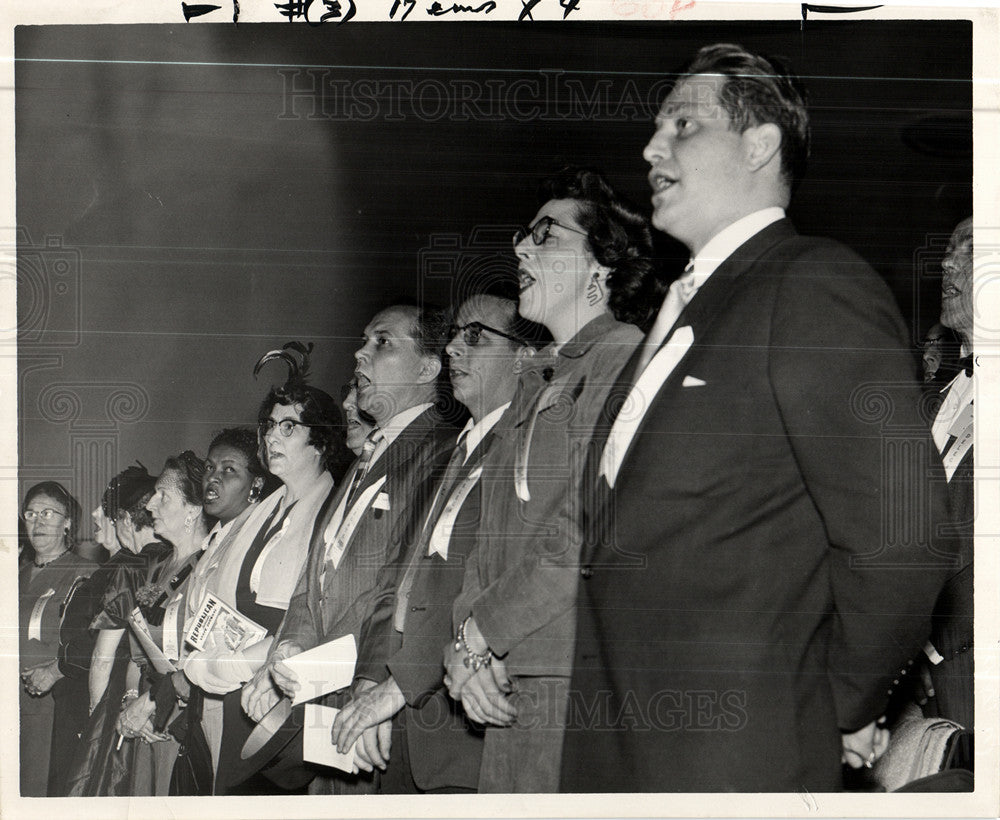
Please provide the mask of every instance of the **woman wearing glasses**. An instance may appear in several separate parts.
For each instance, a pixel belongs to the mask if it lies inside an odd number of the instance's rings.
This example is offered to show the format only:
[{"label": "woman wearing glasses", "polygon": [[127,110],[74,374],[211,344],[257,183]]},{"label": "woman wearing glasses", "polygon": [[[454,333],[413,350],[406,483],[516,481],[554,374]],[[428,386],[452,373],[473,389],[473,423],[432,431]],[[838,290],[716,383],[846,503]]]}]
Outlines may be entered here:
[{"label": "woman wearing glasses", "polygon": [[61,645],[60,634],[65,609],[76,589],[97,568],[94,563],[74,553],[76,527],[80,518],[80,505],[60,483],[48,481],[32,486],[26,494],[21,514],[31,546],[35,553],[34,561],[23,566],[19,574],[19,656],[21,669],[20,716],[20,788],[22,796],[60,795],[67,761],[65,753],[72,757],[76,736],[86,719],[86,679],[64,676],[60,666]]},{"label": "woman wearing glasses", "polygon": [[[282,620],[304,564],[315,519],[335,483],[328,467],[342,456],[343,427],[336,402],[329,394],[306,383],[309,348],[291,342],[282,350],[268,353],[257,362],[255,375],[267,361],[282,360],[289,368],[289,378],[282,387],[272,388],[258,410],[258,438],[262,463],[282,485],[255,506],[236,536],[211,559],[214,565],[199,585],[266,630],[266,638],[235,650],[220,645],[188,655],[183,677],[173,676],[177,696],[187,699],[186,687],[200,688],[204,705],[201,725],[211,755],[213,770],[217,768],[223,742],[236,757],[252,727],[239,708],[238,690],[264,662],[273,637]],[[212,771],[201,770],[183,784],[179,782],[177,793],[212,794]],[[236,690],[235,708],[223,718],[222,696]],[[214,793],[224,793],[224,784],[215,783]]]},{"label": "woman wearing glasses", "polygon": [[562,738],[574,637],[574,606],[582,531],[578,502],[589,446],[608,392],[642,338],[640,329],[659,299],[650,261],[651,239],[647,221],[622,201],[597,171],[568,169],[542,183],[540,207],[530,227],[514,237],[520,283],[520,316],[546,326],[555,341],[523,364],[519,390],[510,409],[515,431],[498,455],[513,481],[497,482],[484,502],[480,541],[467,566],[463,590],[454,607],[456,640],[444,648],[445,684],[473,721],[487,727],[479,786],[480,792],[557,792]]}]

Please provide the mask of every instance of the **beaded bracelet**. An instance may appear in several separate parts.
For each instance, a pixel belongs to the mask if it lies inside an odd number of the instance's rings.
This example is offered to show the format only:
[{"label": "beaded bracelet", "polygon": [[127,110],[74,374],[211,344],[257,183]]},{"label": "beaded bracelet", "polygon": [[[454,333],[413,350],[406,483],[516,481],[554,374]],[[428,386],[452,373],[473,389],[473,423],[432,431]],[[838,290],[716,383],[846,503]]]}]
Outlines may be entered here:
[{"label": "beaded bracelet", "polygon": [[121,709],[125,708],[129,699],[134,699],[138,698],[140,693],[137,689],[133,688],[125,691],[121,699]]},{"label": "beaded bracelet", "polygon": [[462,660],[465,667],[471,669],[474,673],[479,671],[479,669],[489,667],[492,661],[493,655],[492,651],[488,648],[482,653],[477,653],[471,650],[466,639],[466,626],[472,615],[463,620],[459,627],[454,649],[457,651],[465,651],[466,657]]}]

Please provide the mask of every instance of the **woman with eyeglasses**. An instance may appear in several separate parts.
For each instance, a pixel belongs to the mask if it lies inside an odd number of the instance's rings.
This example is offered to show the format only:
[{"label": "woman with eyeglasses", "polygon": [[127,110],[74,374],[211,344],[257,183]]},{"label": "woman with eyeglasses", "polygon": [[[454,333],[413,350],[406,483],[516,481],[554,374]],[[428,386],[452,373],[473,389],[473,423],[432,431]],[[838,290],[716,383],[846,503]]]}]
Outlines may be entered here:
[{"label": "woman with eyeglasses", "polygon": [[[257,437],[262,463],[282,485],[256,505],[237,536],[215,560],[216,565],[203,588],[265,630],[265,639],[235,649],[217,642],[210,648],[189,654],[182,676],[173,676],[177,696],[187,698],[187,687],[200,688],[204,706],[201,725],[211,757],[212,770],[189,772],[186,780],[177,782],[177,794],[225,794],[225,784],[212,782],[213,771],[217,770],[223,744],[237,757],[252,727],[239,706],[239,689],[265,661],[271,641],[281,622],[304,565],[315,520],[335,483],[328,467],[341,459],[343,426],[335,400],[329,394],[306,383],[310,346],[293,343],[264,355],[255,366],[255,375],[267,361],[281,360],[290,368],[285,385],[271,389],[259,408]],[[223,696],[235,692],[232,710],[223,703]]]},{"label": "woman with eyeglasses", "polygon": [[61,627],[65,608],[79,586],[96,568],[96,564],[74,553],[76,528],[81,514],[80,505],[60,483],[48,481],[30,487],[25,496],[21,514],[34,555],[33,561],[24,565],[19,572],[19,660],[21,669],[20,716],[20,790],[22,796],[61,795],[67,754],[72,757],[77,733],[86,721],[86,679],[65,675],[65,650],[62,644]]},{"label": "woman with eyeglasses", "polygon": [[519,389],[510,409],[514,432],[495,456],[513,480],[495,483],[484,503],[479,542],[467,565],[463,590],[455,604],[456,640],[444,647],[445,683],[474,723],[486,726],[479,792],[556,792],[574,634],[574,606],[582,531],[579,498],[589,445],[611,386],[644,336],[637,325],[647,321],[660,295],[651,266],[651,238],[648,221],[624,202],[597,171],[569,168],[542,183],[541,205],[529,228],[518,233],[514,241],[520,282],[519,315],[547,327],[555,341],[523,364]]}]

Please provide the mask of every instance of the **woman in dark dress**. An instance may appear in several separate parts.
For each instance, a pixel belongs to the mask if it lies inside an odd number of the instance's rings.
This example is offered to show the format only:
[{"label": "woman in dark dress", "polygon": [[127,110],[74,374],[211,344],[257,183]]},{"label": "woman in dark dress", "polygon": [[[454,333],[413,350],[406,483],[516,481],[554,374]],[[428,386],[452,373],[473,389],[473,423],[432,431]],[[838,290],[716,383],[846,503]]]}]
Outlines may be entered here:
[{"label": "woman in dark dress", "polygon": [[[272,389],[259,408],[258,438],[264,464],[282,485],[259,504],[235,538],[217,556],[205,588],[248,618],[265,628],[267,638],[233,652],[224,647],[190,654],[183,669],[186,679],[206,694],[206,712],[202,721],[219,775],[213,789],[217,794],[226,792],[224,761],[238,760],[241,747],[253,726],[239,707],[239,689],[263,663],[304,565],[315,520],[334,483],[328,466],[343,453],[339,407],[330,395],[305,383],[308,349],[293,342],[286,349],[262,357],[256,368],[273,357],[289,364],[290,375],[284,386]],[[225,694],[231,693],[224,719],[221,709],[211,714],[207,709],[211,697],[219,707]],[[289,350],[298,351],[301,363]]]},{"label": "woman in dark dress", "polygon": [[66,622],[83,625],[76,633],[89,633],[92,653],[89,657],[88,687],[90,719],[67,779],[67,795],[72,796],[130,795],[132,743],[118,747],[116,726],[130,655],[129,642],[124,640],[125,628],[90,628],[97,618],[100,625],[107,622],[101,615],[106,605],[126,589],[137,589],[143,584],[151,564],[161,561],[170,551],[170,546],[157,538],[152,527],[152,519],[145,506],[153,493],[156,479],[149,475],[144,466],[130,466],[110,481],[102,497],[101,504],[91,516],[97,529],[105,529],[110,524],[116,548],[111,558],[95,572],[67,611]]},{"label": "woman in dark dress", "polygon": [[76,528],[81,512],[79,503],[58,482],[43,482],[30,488],[26,494],[21,514],[35,558],[19,571],[19,655],[22,685],[19,702],[20,724],[20,788],[22,796],[56,796],[63,793],[65,772],[86,719],[86,679],[65,675],[65,653],[61,629],[66,606],[80,585],[95,570],[96,564],[73,553]]},{"label": "woman in dark dress", "polygon": [[152,515],[154,532],[173,548],[161,559],[152,564],[139,589],[124,589],[105,606],[103,628],[127,628],[132,652],[117,730],[124,739],[139,738],[147,743],[139,746],[133,762],[131,793],[135,795],[166,795],[178,746],[175,740],[164,731],[174,709],[157,716],[157,705],[151,696],[151,690],[162,677],[175,669],[182,656],[181,634],[184,618],[184,596],[190,575],[199,558],[208,527],[202,508],[204,464],[191,450],[167,460],[146,508]]}]

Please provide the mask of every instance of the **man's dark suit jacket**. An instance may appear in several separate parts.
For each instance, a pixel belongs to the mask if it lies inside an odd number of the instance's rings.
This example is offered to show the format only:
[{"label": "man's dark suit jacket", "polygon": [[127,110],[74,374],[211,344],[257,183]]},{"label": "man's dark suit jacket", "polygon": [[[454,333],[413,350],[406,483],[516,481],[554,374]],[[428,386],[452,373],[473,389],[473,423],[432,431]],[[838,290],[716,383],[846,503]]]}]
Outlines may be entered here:
[{"label": "man's dark suit jacket", "polygon": [[[292,639],[306,650],[349,634],[359,640],[362,625],[373,609],[377,591],[376,579],[384,565],[398,560],[410,522],[426,509],[434,466],[449,455],[457,430],[443,422],[436,409],[430,408],[412,421],[373,463],[357,491],[358,495],[385,476],[385,482],[367,507],[351,537],[336,570],[329,571],[324,588],[320,580],[326,557],[324,533],[344,493],[349,492],[351,470],[339,487],[333,489],[317,515],[305,566],[274,643]],[[253,724],[245,716],[239,717],[242,727],[226,726],[218,775],[224,784],[235,785],[263,766],[293,739],[288,756],[301,755],[301,745],[293,728],[301,725],[301,711],[293,713],[286,726],[262,751],[247,761],[239,761],[239,751]],[[346,703],[347,692],[329,694],[319,702],[339,707]]]},{"label": "man's dark suit jacket", "polygon": [[[485,468],[482,477],[469,492],[458,511],[448,546],[448,558],[426,554],[426,540],[422,538],[423,520],[415,527],[406,559],[383,582],[379,603],[363,630],[356,675],[379,682],[392,675],[407,701],[401,716],[405,722],[411,774],[415,785],[424,791],[446,788],[478,788],[483,734],[469,726],[460,705],[451,699],[443,687],[443,647],[453,638],[452,605],[462,587],[466,562],[477,543],[484,487],[491,479],[487,455],[497,438],[508,434],[503,417],[470,455],[451,490],[459,491],[464,480],[478,467]],[[423,550],[411,587],[403,634],[396,631],[392,622],[397,604],[398,586],[417,548]],[[388,765],[398,765],[398,754]],[[427,525],[432,531],[437,519]]]},{"label": "man's dark suit jacket", "polygon": [[[951,529],[960,544],[961,566],[948,580],[940,594],[933,614],[931,643],[944,660],[937,666],[931,665],[931,674],[936,696],[935,705],[939,715],[961,723],[967,729],[974,729],[973,626],[974,617],[973,596],[974,455],[970,446],[947,484],[952,514]],[[942,392],[942,398],[947,396],[950,386]]]},{"label": "man's dark suit jacket", "polygon": [[931,608],[947,572],[928,544],[928,519],[941,521],[947,513],[942,468],[918,409],[918,391],[905,328],[888,288],[866,263],[838,243],[799,236],[785,219],[754,235],[718,267],[688,305],[674,327],[691,326],[695,342],[656,393],[624,459],[615,487],[591,516],[612,516],[608,536],[585,546],[580,585],[578,628],[562,774],[564,791],[825,791],[841,789],[841,730],[857,730],[880,716],[893,673],[918,651],[929,633]]}]

